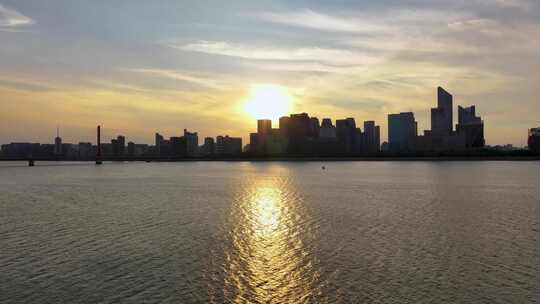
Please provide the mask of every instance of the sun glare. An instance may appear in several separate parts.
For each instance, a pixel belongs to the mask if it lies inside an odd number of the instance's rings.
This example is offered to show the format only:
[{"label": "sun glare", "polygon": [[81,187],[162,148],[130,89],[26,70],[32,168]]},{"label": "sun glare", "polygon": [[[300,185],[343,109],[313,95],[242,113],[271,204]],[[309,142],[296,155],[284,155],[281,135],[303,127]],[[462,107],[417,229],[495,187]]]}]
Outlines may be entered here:
[{"label": "sun glare", "polygon": [[275,122],[277,122],[281,116],[287,115],[290,112],[291,108],[292,99],[286,88],[275,85],[258,85],[252,87],[250,96],[245,103],[245,111],[251,116],[256,119],[270,119]]}]

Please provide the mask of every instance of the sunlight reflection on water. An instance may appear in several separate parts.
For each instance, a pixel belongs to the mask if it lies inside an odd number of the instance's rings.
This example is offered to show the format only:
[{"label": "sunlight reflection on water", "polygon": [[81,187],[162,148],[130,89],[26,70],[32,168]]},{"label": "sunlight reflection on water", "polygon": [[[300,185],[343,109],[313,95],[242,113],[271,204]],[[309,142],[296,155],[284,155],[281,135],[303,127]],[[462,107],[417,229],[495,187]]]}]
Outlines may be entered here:
[{"label": "sunlight reflection on water", "polygon": [[287,179],[262,179],[256,180],[246,186],[238,198],[232,215],[233,223],[232,235],[233,243],[227,252],[229,267],[226,271],[225,287],[228,300],[235,303],[253,302],[264,303],[301,303],[306,301],[314,294],[317,284],[314,284],[320,276],[313,266],[310,248],[306,244],[309,234],[301,234],[299,230],[302,223],[307,221],[308,216],[300,198],[295,193],[291,185]]}]

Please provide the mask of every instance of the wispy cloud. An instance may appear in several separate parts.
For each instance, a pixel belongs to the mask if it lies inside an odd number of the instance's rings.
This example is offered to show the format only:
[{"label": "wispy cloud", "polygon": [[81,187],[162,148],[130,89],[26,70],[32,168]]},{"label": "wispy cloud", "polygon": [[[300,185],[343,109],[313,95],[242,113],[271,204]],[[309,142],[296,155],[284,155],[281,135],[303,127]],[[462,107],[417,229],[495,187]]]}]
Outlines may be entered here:
[{"label": "wispy cloud", "polygon": [[256,60],[291,61],[299,61],[318,62],[333,65],[364,65],[374,63],[377,59],[371,56],[343,49],[316,47],[302,47],[298,48],[290,47],[271,47],[257,46],[219,41],[201,41],[180,46],[170,45],[173,47],[185,51],[197,52],[209,54]]},{"label": "wispy cloud", "polygon": [[504,8],[519,8],[523,9],[530,8],[535,0],[531,1],[532,0],[479,0],[479,2],[484,4],[487,5],[492,5],[494,4]]},{"label": "wispy cloud", "polygon": [[207,88],[214,89],[222,89],[226,88],[226,83],[211,78],[205,77],[195,76],[177,71],[172,70],[160,69],[127,69],[127,71],[146,74],[159,77],[163,77],[175,80],[186,82]]},{"label": "wispy cloud", "polygon": [[0,87],[5,88],[12,89],[17,91],[26,92],[43,92],[55,90],[54,86],[50,84],[38,81],[27,79],[12,77],[0,76]]},{"label": "wispy cloud", "polygon": [[376,31],[382,31],[388,29],[384,25],[371,23],[359,19],[347,18],[340,18],[324,14],[310,10],[303,10],[305,11],[280,13],[268,12],[246,14],[250,17],[261,20],[280,24],[326,31],[358,33],[372,33]]},{"label": "wispy cloud", "polygon": [[0,4],[0,28],[4,27],[9,28],[30,25],[36,23],[32,19],[13,9],[11,9]]}]

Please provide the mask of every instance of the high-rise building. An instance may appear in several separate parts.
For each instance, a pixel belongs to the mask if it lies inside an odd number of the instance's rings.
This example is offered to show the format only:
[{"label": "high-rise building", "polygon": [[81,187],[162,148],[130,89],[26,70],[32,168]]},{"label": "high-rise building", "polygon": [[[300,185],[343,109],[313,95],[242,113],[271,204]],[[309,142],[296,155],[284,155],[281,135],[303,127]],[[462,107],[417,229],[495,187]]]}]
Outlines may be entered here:
[{"label": "high-rise building", "polygon": [[380,127],[375,125],[375,121],[365,121],[364,124],[364,152],[369,153],[375,153],[380,151]]},{"label": "high-rise building", "polygon": [[465,146],[464,148],[480,148],[485,146],[484,131],[484,123],[480,116],[476,116],[475,106],[473,106],[466,108],[459,106],[458,109],[458,123],[456,126],[456,132],[459,137],[461,137],[462,142],[464,142]]},{"label": "high-rise building", "polygon": [[375,132],[374,147],[376,147],[376,152],[377,152],[381,151],[381,147],[380,130],[380,126],[375,126]]},{"label": "high-rise building", "polygon": [[118,147],[118,140],[116,139],[111,139],[111,145],[110,143],[111,149],[111,151],[112,155],[117,156],[119,156]]},{"label": "high-rise building", "polygon": [[441,87],[438,87],[438,108],[431,108],[431,117],[432,133],[443,136],[450,135],[453,129],[453,96]]},{"label": "high-rise building", "polygon": [[80,142],[78,145],[78,158],[81,159],[87,159],[91,157],[92,157],[93,148],[91,143],[87,142]]},{"label": "high-rise building", "polygon": [[158,156],[161,155],[162,149],[161,149],[163,145],[164,137],[158,133],[155,133],[155,147],[156,153]]},{"label": "high-rise building", "polygon": [[206,137],[204,140],[204,143],[202,147],[202,154],[207,156],[212,155],[215,153],[215,143],[214,138],[210,137]]},{"label": "high-rise building", "polygon": [[125,151],[125,149],[126,141],[124,136],[119,135],[117,138],[118,146],[117,145],[118,153],[120,156],[124,155]]},{"label": "high-rise building", "polygon": [[318,118],[316,117],[312,117],[310,118],[309,127],[309,132],[308,137],[311,138],[318,138],[319,136],[319,131],[320,127]]},{"label": "high-rise building", "polygon": [[186,145],[186,138],[184,137],[170,137],[169,142],[169,148],[170,156],[173,157],[185,157],[186,155],[187,150]]},{"label": "high-rise building", "polygon": [[530,150],[536,153],[540,153],[540,127],[538,128],[533,128],[529,130],[528,143],[529,150]]},{"label": "high-rise building", "polygon": [[[262,119],[257,121],[257,134],[250,138],[250,146],[255,153],[262,154],[266,154],[268,149],[268,144],[269,138],[272,132],[272,120]],[[251,142],[251,139],[253,139],[253,142]]]},{"label": "high-rise building", "polygon": [[414,113],[410,112],[404,112],[397,114],[392,114],[388,115],[388,129],[389,149],[392,151],[399,151],[414,150],[414,143],[418,134],[417,129],[417,123],[414,117]]},{"label": "high-rise building", "polygon": [[111,141],[112,153],[114,156],[123,156],[125,151],[125,137],[120,135],[115,139],[112,139]]},{"label": "high-rise building", "polygon": [[228,135],[224,136],[217,136],[216,141],[216,154],[223,156],[233,156],[240,155],[242,151],[242,139],[240,138],[229,137]]},{"label": "high-rise building", "polygon": [[135,156],[135,143],[130,141],[129,143],[128,141],[127,148],[127,155],[132,157]]},{"label": "high-rise building", "polygon": [[321,126],[319,130],[319,139],[324,142],[337,140],[336,129],[333,125],[331,119],[327,118],[326,118],[322,120],[322,122]]},{"label": "high-rise building", "polygon": [[[287,149],[289,153],[294,154],[306,154],[312,152],[311,141],[310,134],[311,134],[310,130],[313,128],[314,124],[307,113],[302,113],[300,114],[292,114],[288,119],[280,118],[280,133],[284,136],[287,143]],[[281,129],[283,125],[284,129]]]},{"label": "high-rise building", "polygon": [[250,135],[249,152],[258,155],[274,155],[286,152],[287,146],[287,137],[290,133],[288,129],[291,121],[289,117],[282,117],[280,120],[280,129],[272,129],[272,120],[257,120],[257,133],[251,133]]},{"label": "high-rise building", "polygon": [[460,106],[458,106],[458,124],[464,125],[469,124],[477,124],[482,123],[482,121],[481,117],[476,116],[475,106],[474,105],[467,108],[464,108]]},{"label": "high-rise building", "polygon": [[290,117],[284,116],[279,119],[279,129],[283,136],[287,137],[290,124]]},{"label": "high-rise building", "polygon": [[262,119],[257,121],[257,133],[261,135],[269,134],[271,132],[272,126],[272,120]]},{"label": "high-rise building", "polygon": [[250,152],[253,153],[261,153],[260,149],[259,140],[258,141],[259,134],[257,133],[250,133]]},{"label": "high-rise building", "polygon": [[58,156],[63,154],[62,146],[62,139],[60,136],[59,132],[59,128],[57,126],[57,135],[55,138],[54,154]]},{"label": "high-rise building", "polygon": [[184,136],[186,147],[186,155],[189,156],[196,156],[198,153],[198,136],[197,132],[195,132],[191,133],[184,129]]},{"label": "high-rise building", "polygon": [[345,118],[347,119],[336,120],[336,134],[339,146],[339,151],[343,153],[354,153],[360,151],[356,151],[358,145],[357,141],[361,141],[361,133],[356,127],[355,118]]}]

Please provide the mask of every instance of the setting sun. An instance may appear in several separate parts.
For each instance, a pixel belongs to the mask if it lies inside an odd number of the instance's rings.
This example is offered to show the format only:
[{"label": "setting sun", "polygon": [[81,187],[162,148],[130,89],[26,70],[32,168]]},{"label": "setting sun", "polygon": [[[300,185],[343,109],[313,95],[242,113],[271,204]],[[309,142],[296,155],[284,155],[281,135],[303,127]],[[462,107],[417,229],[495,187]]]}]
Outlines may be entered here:
[{"label": "setting sun", "polygon": [[256,119],[269,119],[276,121],[282,116],[287,115],[291,110],[292,99],[286,88],[275,85],[257,85],[252,87],[250,96],[245,103],[244,110],[251,116]]}]

